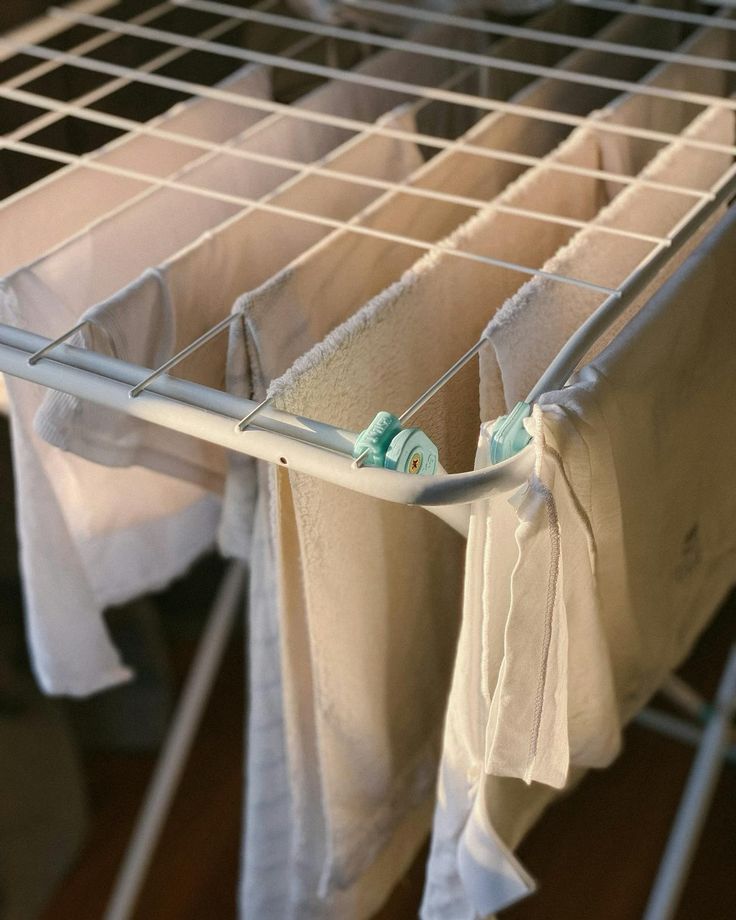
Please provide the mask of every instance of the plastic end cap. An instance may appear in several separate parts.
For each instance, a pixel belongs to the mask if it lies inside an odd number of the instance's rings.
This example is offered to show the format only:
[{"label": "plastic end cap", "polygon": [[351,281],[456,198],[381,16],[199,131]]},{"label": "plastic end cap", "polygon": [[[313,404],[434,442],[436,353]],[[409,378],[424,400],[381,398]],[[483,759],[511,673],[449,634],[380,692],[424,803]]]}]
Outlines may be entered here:
[{"label": "plastic end cap", "polygon": [[402,430],[397,417],[386,411],[381,411],[374,418],[370,425],[358,435],[353,450],[353,457],[357,459],[364,454],[363,465],[367,466],[384,467],[386,454],[394,436]]},{"label": "plastic end cap", "polygon": [[509,459],[521,451],[530,441],[531,437],[524,426],[524,420],[531,415],[531,405],[526,402],[519,402],[508,414],[500,417],[495,423],[491,437],[490,446],[490,459],[493,464]]},{"label": "plastic end cap", "polygon": [[363,456],[363,465],[390,469],[417,475],[431,475],[435,473],[438,465],[438,449],[422,430],[415,428],[402,429],[397,417],[383,410],[377,414],[369,426],[358,435],[353,450],[354,459]]}]

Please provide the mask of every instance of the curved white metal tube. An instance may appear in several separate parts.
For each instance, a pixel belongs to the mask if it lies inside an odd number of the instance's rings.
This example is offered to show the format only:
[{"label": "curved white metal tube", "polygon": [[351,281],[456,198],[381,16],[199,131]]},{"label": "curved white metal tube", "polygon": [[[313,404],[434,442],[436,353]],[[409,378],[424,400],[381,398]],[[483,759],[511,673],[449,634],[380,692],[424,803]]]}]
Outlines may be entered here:
[{"label": "curved white metal tube", "polygon": [[257,403],[187,381],[161,377],[133,401],[128,395],[131,387],[151,370],[69,345],[59,345],[51,354],[32,366],[27,358],[49,343],[49,339],[0,323],[0,371],[45,385],[151,422],[275,464],[288,467],[360,493],[398,503],[428,506],[462,532],[466,514],[449,517],[438,506],[463,504],[488,495],[493,488],[510,488],[523,482],[532,467],[531,451],[527,450],[508,461],[483,470],[426,477],[367,467],[356,471],[352,466],[352,452],[356,434],[326,424],[264,407],[252,427],[239,432],[234,424],[255,407]]}]

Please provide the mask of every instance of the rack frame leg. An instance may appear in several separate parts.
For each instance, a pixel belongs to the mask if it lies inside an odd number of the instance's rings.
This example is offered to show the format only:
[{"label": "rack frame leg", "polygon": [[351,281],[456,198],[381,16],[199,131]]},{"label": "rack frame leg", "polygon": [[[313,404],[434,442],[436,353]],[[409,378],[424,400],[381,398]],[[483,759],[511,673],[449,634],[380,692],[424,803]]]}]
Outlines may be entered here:
[{"label": "rack frame leg", "polygon": [[132,915],[174,796],[176,792],[208,699],[236,620],[241,611],[246,582],[246,569],[241,563],[231,563],[222,580],[207,620],[152,778],[150,782],[106,909],[103,920],[128,920]]},{"label": "rack frame leg", "polygon": [[680,899],[724,761],[730,736],[732,718],[736,709],[736,644],[731,648],[719,685],[712,714],[704,729],[701,741],[691,769],[672,829],[644,915],[642,920],[672,920]]}]

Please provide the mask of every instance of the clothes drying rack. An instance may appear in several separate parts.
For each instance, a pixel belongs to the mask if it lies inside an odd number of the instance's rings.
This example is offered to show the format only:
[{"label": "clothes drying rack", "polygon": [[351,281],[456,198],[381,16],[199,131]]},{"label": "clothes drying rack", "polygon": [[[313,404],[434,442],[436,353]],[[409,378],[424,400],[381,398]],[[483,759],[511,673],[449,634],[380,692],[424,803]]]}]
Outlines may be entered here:
[{"label": "clothes drying rack", "polygon": [[[62,168],[80,167],[316,224],[501,268],[527,278],[538,276],[598,292],[602,303],[565,345],[518,408],[517,423],[544,392],[562,387],[593,345],[705,223],[736,193],[736,165],[733,161],[708,191],[553,161],[548,168],[628,185],[660,187],[693,200],[685,216],[663,237],[601,226],[597,229],[650,243],[650,252],[616,288],[454,248],[193,185],[179,179],[127,169],[37,143],[31,136],[68,116],[135,135],[154,137],[249,161],[478,209],[490,203],[431,189],[332,170],[322,162],[304,164],[282,157],[235,149],[94,109],[93,102],[120,86],[158,87],[196,98],[217,100],[298,120],[408,141],[434,151],[450,150],[532,167],[542,158],[299,108],[161,74],[161,67],[191,51],[275,67],[314,78],[358,84],[412,95],[420,106],[439,101],[485,113],[506,113],[527,119],[633,137],[664,145],[678,143],[734,156],[736,147],[597,119],[596,113],[580,116],[457,90],[458,79],[441,86],[412,84],[365,74],[340,66],[336,43],[353,43],[365,48],[399,50],[455,62],[459,76],[491,69],[582,86],[736,111],[734,98],[667,88],[497,56],[489,42],[504,37],[645,60],[736,72],[736,62],[545,30],[489,17],[481,20],[377,0],[341,0],[342,24],[306,20],[278,10],[277,0],[218,2],[211,0],[152,0],[132,13],[116,0],[77,0],[0,39],[0,61],[24,60],[24,67],[0,84],[0,100],[31,106],[42,113],[0,138],[0,149]],[[159,368],[146,368],[67,344],[82,323],[53,341],[31,331],[0,324],[0,370],[188,435],[384,500],[422,506],[465,534],[470,502],[492,490],[523,482],[532,466],[528,447],[481,471],[420,476],[368,466],[355,446],[358,433],[279,411],[268,400],[258,403],[168,375],[188,356],[227,329],[233,317],[227,317]],[[697,747],[697,754],[646,914],[646,920],[661,920],[673,916],[723,761],[736,755],[729,732],[736,702],[736,651],[732,649],[712,706],[674,677],[663,690],[691,721],[646,709],[639,721]],[[106,914],[108,920],[130,918],[243,596],[247,573],[235,563],[228,570],[213,605]],[[490,50],[479,54],[373,30],[350,16],[357,11],[422,24],[470,29],[486,34]],[[566,0],[571,5],[617,14],[736,31],[727,3],[694,11],[607,0]],[[103,86],[72,101],[62,101],[23,87],[63,66],[110,78]],[[273,54],[225,43],[219,39],[245,22],[286,29],[300,36],[291,53]],[[168,49],[135,69],[93,57],[95,50],[125,35]],[[483,348],[482,338],[408,407],[391,407],[402,426]],[[156,20],[179,6],[210,15],[211,26],[193,35],[156,27]],[[585,228],[587,221],[496,204],[519,217]],[[95,34],[62,52],[51,40],[80,25]],[[299,50],[324,42],[325,63],[300,58]],[[10,196],[13,201],[37,183]]]}]

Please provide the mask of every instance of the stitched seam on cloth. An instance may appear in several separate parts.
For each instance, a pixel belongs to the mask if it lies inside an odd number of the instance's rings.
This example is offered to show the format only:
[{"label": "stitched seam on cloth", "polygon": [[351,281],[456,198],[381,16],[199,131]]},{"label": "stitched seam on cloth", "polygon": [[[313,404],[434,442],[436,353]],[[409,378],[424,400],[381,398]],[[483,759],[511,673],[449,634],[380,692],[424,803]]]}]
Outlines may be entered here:
[{"label": "stitched seam on cloth", "polygon": [[534,477],[535,481],[531,483],[532,488],[543,497],[548,518],[547,527],[551,550],[550,555],[550,565],[545,606],[543,643],[541,667],[535,700],[535,704],[527,767],[528,773],[536,756],[543,709],[547,675],[549,653],[551,645],[553,608],[556,596],[559,572],[560,544],[559,522],[552,494],[545,486]]},{"label": "stitched seam on cloth", "polygon": [[556,449],[548,445],[545,440],[544,449],[550,455],[555,462],[563,478],[568,490],[569,495],[574,505],[575,509],[582,520],[592,546],[597,555],[597,546],[590,519],[588,515],[573,488],[565,469],[562,457]]}]

